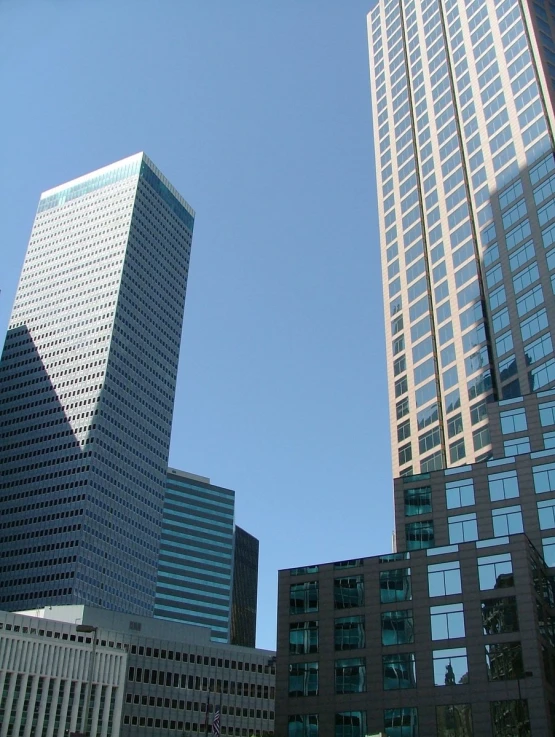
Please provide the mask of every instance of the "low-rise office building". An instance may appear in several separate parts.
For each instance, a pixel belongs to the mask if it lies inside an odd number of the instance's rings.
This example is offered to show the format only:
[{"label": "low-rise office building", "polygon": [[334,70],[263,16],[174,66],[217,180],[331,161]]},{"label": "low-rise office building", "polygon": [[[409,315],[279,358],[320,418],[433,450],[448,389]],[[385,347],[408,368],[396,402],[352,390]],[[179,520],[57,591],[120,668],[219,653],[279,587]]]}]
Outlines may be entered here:
[{"label": "low-rise office building", "polygon": [[[209,732],[215,710],[220,710],[221,735],[272,737],[274,732],[275,652],[214,643],[209,628],[191,626],[84,606],[62,606],[22,613],[0,613],[0,675],[4,688],[0,687],[0,707],[1,737],[65,737],[68,731],[90,731],[91,737],[168,737],[176,735],[180,737]],[[38,659],[41,670],[35,673],[32,668],[34,662],[19,655],[14,659],[13,653],[37,649],[41,644],[58,647],[61,653]],[[22,708],[31,695],[40,715],[43,701],[51,704],[43,722],[33,721],[34,708]],[[85,707],[88,682],[90,686],[90,709]],[[80,728],[85,711],[88,719],[86,730]],[[41,697],[32,696],[34,687]]]}]

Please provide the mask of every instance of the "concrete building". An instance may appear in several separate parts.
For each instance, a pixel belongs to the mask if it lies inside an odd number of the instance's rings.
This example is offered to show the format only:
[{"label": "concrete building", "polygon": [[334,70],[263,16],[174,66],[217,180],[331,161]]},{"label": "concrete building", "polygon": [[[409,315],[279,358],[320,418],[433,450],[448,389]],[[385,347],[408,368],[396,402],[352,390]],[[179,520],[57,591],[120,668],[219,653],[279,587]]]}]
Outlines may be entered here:
[{"label": "concrete building", "polygon": [[368,16],[375,151],[386,328],[386,342],[394,477],[488,458],[491,448],[486,407],[489,402],[548,388],[555,382],[553,277],[555,273],[555,165],[554,154],[555,17],[550,3],[505,1],[481,2],[445,0],[379,1]]},{"label": "concrete building", "polygon": [[84,603],[152,615],[174,396],[194,214],[188,204],[144,154],[138,154],[43,193],[40,200],[0,362],[1,413],[0,418],[0,563],[3,567],[0,606],[13,610],[53,604]]},{"label": "concrete building", "polygon": [[210,627],[213,641],[255,647],[256,627],[258,563],[258,540],[235,525],[235,491],[209,483],[211,479],[170,468],[167,473],[154,616],[184,623]]},{"label": "concrete building", "polygon": [[[69,731],[90,731],[91,737],[157,737],[186,736],[209,732],[216,707],[221,709],[221,735],[273,737],[275,666],[274,652],[212,643],[208,629],[85,606],[61,606],[19,613],[0,612],[0,734],[4,737],[66,737]],[[89,708],[85,707],[90,683]]]}]

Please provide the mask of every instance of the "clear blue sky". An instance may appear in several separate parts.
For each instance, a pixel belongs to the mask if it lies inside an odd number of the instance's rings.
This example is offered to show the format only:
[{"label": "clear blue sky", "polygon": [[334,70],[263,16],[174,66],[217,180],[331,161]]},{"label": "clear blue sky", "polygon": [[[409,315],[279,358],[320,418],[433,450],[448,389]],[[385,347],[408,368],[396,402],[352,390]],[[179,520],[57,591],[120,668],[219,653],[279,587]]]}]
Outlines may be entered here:
[{"label": "clear blue sky", "polygon": [[1,205],[0,332],[5,332],[40,192],[143,149],[197,211],[183,334],[170,463],[237,491],[236,522],[261,539],[258,646],[274,647],[277,569],[390,551],[393,518],[384,347],[365,16],[373,0],[212,0],[0,0],[0,79],[3,92]]}]

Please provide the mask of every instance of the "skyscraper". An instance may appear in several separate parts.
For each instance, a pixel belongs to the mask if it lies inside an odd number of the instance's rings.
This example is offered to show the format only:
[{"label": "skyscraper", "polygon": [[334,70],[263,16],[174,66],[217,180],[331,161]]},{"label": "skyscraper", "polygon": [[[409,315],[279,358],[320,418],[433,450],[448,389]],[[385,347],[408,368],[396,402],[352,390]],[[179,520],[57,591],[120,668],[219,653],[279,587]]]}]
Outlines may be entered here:
[{"label": "skyscraper", "polygon": [[235,494],[233,490],[211,484],[208,478],[169,468],[167,474],[158,567],[154,616],[179,622],[210,627],[213,641],[251,647],[255,647],[256,627],[258,563],[258,540],[235,524]]},{"label": "skyscraper", "polygon": [[256,636],[257,601],[258,583],[259,540],[238,526],[236,526],[234,537],[234,565],[232,599],[231,628],[230,640],[232,644],[251,647],[255,646]]},{"label": "skyscraper", "polygon": [[555,267],[555,164],[553,153],[555,70],[555,16],[550,3],[509,0],[492,2],[443,0],[379,1],[368,17],[374,129],[385,311],[393,468],[396,476],[482,460],[491,454],[487,403],[547,388],[555,383],[553,344],[555,317],[552,278]]},{"label": "skyscraper", "polygon": [[193,210],[144,154],[137,154],[43,193],[39,203],[0,365],[1,408],[0,423],[0,607],[13,610],[53,604],[83,603],[147,615],[153,612],[159,541],[181,331],[194,216]]}]

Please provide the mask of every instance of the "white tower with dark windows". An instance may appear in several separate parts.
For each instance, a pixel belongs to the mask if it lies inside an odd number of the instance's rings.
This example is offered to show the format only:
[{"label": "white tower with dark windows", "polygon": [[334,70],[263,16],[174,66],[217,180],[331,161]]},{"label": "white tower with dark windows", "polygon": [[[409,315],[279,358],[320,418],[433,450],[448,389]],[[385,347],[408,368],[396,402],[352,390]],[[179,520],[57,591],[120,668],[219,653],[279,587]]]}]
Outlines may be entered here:
[{"label": "white tower with dark windows", "polygon": [[54,604],[84,603],[141,614],[152,614],[172,416],[194,215],[193,210],[142,152],[43,193],[40,200],[0,362],[0,608],[14,610]]}]

